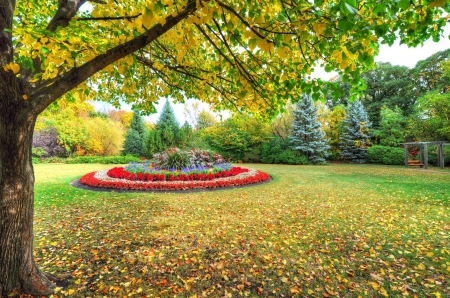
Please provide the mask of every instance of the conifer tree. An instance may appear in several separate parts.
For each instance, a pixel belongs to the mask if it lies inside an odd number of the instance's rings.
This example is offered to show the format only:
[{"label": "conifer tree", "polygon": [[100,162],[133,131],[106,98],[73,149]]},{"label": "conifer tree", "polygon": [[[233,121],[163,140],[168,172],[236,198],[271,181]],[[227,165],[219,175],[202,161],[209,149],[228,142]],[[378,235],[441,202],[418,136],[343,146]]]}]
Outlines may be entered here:
[{"label": "conifer tree", "polygon": [[367,113],[362,103],[358,100],[352,103],[348,108],[346,117],[343,123],[343,130],[340,139],[341,158],[354,163],[364,163],[366,160],[366,156],[367,150],[371,143],[370,141],[371,135],[370,133],[371,123],[368,118]]},{"label": "conifer tree", "polygon": [[308,159],[314,164],[326,162],[324,158],[328,156],[327,151],[329,149],[328,140],[324,138],[325,134],[322,129],[318,117],[317,112],[318,108],[314,106],[312,98],[308,95],[303,95],[301,101],[296,106],[293,117],[292,133],[290,134],[291,148],[305,154]]},{"label": "conifer tree", "polygon": [[127,154],[138,156],[143,156],[144,152],[144,145],[142,140],[139,134],[136,130],[130,128],[126,135],[124,145],[124,149],[123,151],[125,155],[129,155]]},{"label": "conifer tree", "polygon": [[161,136],[161,140],[165,148],[169,147],[178,146],[177,141],[179,134],[180,127],[175,115],[173,108],[170,104],[169,100],[167,100],[164,105],[159,118],[156,124],[156,129],[160,132]]},{"label": "conifer tree", "polygon": [[163,144],[161,139],[161,135],[159,131],[155,129],[153,129],[148,132],[145,145],[146,155],[148,158],[152,158],[154,154],[163,151],[165,148]]},{"label": "conifer tree", "polygon": [[123,152],[127,155],[128,154],[139,156],[143,156],[145,152],[144,151],[144,142],[146,138],[146,132],[144,124],[139,112],[137,110],[133,112],[133,117],[130,124],[130,128],[127,133],[125,139]]},{"label": "conifer tree", "polygon": [[140,117],[140,113],[137,109],[133,112],[133,116],[130,123],[130,129],[134,129],[138,133],[142,140],[144,140],[146,135],[146,131],[145,127],[144,122],[141,116]]}]

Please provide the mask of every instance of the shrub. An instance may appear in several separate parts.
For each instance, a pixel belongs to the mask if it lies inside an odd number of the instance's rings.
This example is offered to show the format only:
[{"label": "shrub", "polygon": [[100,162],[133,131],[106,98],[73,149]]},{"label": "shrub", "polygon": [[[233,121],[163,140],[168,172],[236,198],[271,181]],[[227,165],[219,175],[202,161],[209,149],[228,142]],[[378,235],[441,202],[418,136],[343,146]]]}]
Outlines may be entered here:
[{"label": "shrub", "polygon": [[197,148],[195,149],[191,149],[189,153],[190,155],[190,166],[202,166],[213,167],[214,165],[221,164],[225,162],[224,158],[219,154],[208,150],[201,150]]},{"label": "shrub", "polygon": [[270,142],[266,143],[261,146],[261,162],[271,164],[285,164],[300,165],[309,164],[308,159],[303,155],[289,148],[290,140],[284,140],[278,137],[274,137]]},{"label": "shrub", "polygon": [[370,147],[367,151],[367,157],[369,162],[372,163],[391,165],[404,165],[404,149],[396,147],[392,147],[377,145]]},{"label": "shrub", "polygon": [[65,163],[72,164],[91,163],[112,164],[126,164],[132,162],[138,162],[142,161],[138,158],[130,155],[125,155],[127,156],[80,156],[73,158],[69,158],[64,161]]},{"label": "shrub", "polygon": [[158,168],[168,170],[180,170],[189,166],[190,164],[190,156],[189,152],[183,151],[177,148],[170,148],[165,151],[161,153],[154,154],[155,164]]},{"label": "shrub", "polygon": [[[428,163],[431,165],[437,166],[437,147],[435,146],[428,146]],[[450,146],[444,146],[444,164],[445,166],[449,166],[450,164]]]},{"label": "shrub", "polygon": [[45,130],[39,132],[35,132],[33,136],[33,140],[32,145],[37,151],[32,153],[36,157],[46,157],[63,156],[65,152],[64,148],[59,144],[58,137],[55,128],[52,127]]}]

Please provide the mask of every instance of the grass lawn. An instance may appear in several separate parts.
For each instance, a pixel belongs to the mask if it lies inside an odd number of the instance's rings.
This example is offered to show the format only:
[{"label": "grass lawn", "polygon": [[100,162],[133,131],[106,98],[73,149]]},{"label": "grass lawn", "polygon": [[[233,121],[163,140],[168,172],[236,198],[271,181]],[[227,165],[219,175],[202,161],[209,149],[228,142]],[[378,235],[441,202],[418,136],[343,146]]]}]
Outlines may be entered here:
[{"label": "grass lawn", "polygon": [[271,183],[239,189],[188,193],[127,193],[93,192],[72,188],[68,183],[88,172],[113,166],[94,164],[85,165],[46,164],[36,165],[35,256],[42,270],[59,275],[67,274],[68,286],[59,290],[56,296],[93,297],[175,297],[293,297],[398,297],[408,294],[412,297],[450,297],[450,172],[369,165],[290,166],[280,165],[247,165],[268,172],[274,179]]}]

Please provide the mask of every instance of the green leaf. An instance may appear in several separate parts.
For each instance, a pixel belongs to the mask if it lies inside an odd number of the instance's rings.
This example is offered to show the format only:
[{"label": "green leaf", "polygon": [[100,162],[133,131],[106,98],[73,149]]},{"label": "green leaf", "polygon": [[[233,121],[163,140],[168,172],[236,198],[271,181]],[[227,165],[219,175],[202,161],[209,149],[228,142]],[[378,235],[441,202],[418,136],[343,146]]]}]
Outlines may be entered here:
[{"label": "green leaf", "polygon": [[408,9],[410,5],[410,0],[401,0],[397,3],[397,7],[401,9]]},{"label": "green leaf", "polygon": [[357,14],[358,12],[358,10],[354,7],[351,5],[347,3],[345,3],[345,6],[348,11],[352,14]]},{"label": "green leaf", "polygon": [[352,29],[354,24],[346,19],[342,19],[338,21],[338,28],[344,32],[346,32]]},{"label": "green leaf", "polygon": [[383,25],[379,25],[375,26],[375,34],[379,37],[381,37],[385,35],[389,29],[389,26],[386,24],[381,24]]}]

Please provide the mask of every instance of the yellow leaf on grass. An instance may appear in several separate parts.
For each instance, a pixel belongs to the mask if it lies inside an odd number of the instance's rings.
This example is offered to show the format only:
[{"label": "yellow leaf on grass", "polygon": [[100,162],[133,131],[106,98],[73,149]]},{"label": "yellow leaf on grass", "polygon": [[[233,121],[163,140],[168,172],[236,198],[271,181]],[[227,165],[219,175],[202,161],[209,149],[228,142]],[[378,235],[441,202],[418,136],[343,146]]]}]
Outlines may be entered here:
[{"label": "yellow leaf on grass", "polygon": [[380,289],[380,294],[384,297],[389,297],[389,295],[385,289],[383,288]]},{"label": "yellow leaf on grass", "polygon": [[25,94],[21,96],[23,97],[22,98],[25,100],[29,99],[27,98],[29,97]]},{"label": "yellow leaf on grass", "polygon": [[425,254],[429,257],[432,257],[434,254],[434,252],[427,252],[427,254]]},{"label": "yellow leaf on grass", "polygon": [[380,285],[378,283],[374,282],[369,282],[369,283],[372,287],[373,289],[377,291],[380,290]]}]

